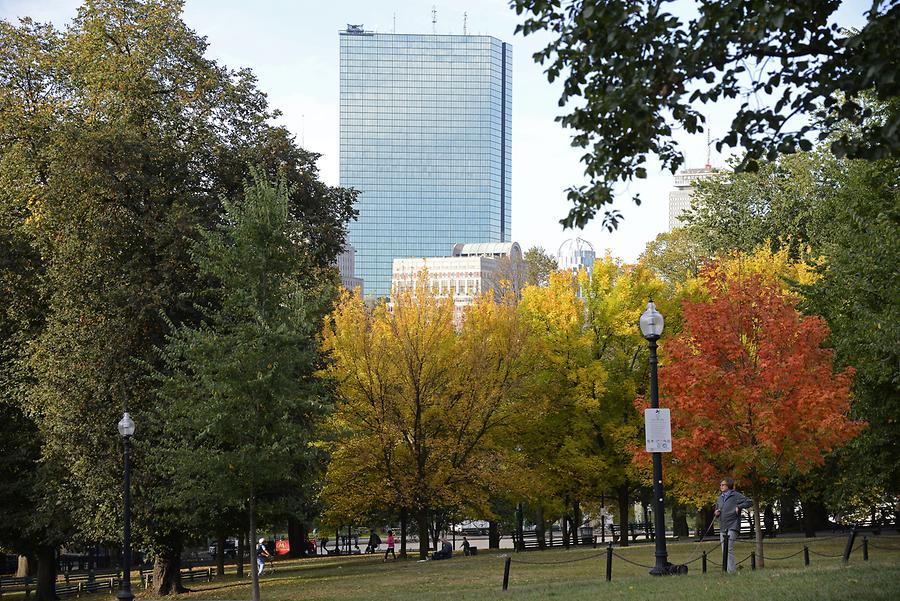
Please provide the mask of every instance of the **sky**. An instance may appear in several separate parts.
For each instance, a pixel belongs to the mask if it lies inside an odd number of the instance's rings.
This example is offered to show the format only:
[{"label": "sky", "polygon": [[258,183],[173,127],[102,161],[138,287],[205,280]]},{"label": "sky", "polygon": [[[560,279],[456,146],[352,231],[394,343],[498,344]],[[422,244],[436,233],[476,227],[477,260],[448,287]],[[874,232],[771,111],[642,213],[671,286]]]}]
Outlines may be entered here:
[{"label": "sky", "polygon": [[[618,187],[615,207],[624,214],[624,221],[613,234],[602,228],[598,217],[583,230],[564,230],[559,222],[571,208],[564,190],[586,183],[580,158],[584,151],[570,147],[571,134],[553,119],[566,111],[557,106],[562,85],[548,83],[542,67],[530,58],[550,41],[548,34],[514,35],[516,25],[522,21],[504,0],[186,0],[184,15],[185,23],[209,42],[207,56],[232,69],[250,67],[257,76],[259,88],[268,94],[270,105],[284,113],[277,122],[292,131],[301,145],[322,155],[319,162],[321,180],[330,185],[338,185],[339,168],[339,32],[350,23],[380,32],[462,34],[465,17],[468,33],[491,35],[513,45],[512,192],[512,239],[526,249],[537,245],[554,254],[563,241],[578,236],[590,242],[600,256],[604,251],[627,262],[635,261],[649,241],[668,227],[668,195],[673,183],[672,173],[660,170],[658,162],[650,160],[647,179]],[[0,0],[0,18],[10,20],[26,16],[63,27],[76,13],[81,0]],[[707,162],[707,136],[676,133],[675,137],[686,157],[686,167],[701,167]],[[705,107],[712,139],[725,135],[736,105],[722,104]],[[869,0],[844,1],[837,18],[843,26],[860,26]],[[717,154],[713,146],[710,159],[713,167],[723,167],[729,157]],[[690,1],[676,3],[675,10],[690,10]],[[638,192],[643,203],[638,207],[629,200]],[[436,9],[436,23],[432,25],[432,7]]]}]

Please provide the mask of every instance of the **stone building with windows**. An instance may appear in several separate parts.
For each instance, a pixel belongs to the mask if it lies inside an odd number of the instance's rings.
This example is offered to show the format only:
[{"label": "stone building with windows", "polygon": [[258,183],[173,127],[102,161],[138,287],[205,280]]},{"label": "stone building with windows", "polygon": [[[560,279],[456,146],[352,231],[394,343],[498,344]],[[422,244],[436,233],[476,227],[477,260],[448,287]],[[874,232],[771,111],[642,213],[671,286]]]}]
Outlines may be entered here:
[{"label": "stone building with windows", "polygon": [[424,271],[429,285],[439,298],[453,297],[457,323],[461,322],[463,312],[480,294],[488,292],[499,292],[500,282],[507,281],[514,286],[523,270],[523,257],[520,245],[516,242],[506,243],[458,243],[453,246],[451,256],[394,259],[392,274],[392,295],[404,290],[413,289],[420,274]]}]

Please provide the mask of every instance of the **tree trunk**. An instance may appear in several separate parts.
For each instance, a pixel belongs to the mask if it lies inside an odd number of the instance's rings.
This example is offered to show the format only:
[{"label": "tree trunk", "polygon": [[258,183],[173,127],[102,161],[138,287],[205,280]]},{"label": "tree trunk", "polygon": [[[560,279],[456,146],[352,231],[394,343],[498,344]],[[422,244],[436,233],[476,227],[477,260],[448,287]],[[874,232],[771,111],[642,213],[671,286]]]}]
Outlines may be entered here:
[{"label": "tree trunk", "polygon": [[248,505],[249,521],[249,533],[251,549],[250,558],[251,588],[251,601],[260,601],[259,578],[256,555],[256,531],[255,508],[255,492],[251,483],[251,488]]},{"label": "tree trunk", "polygon": [[540,550],[544,550],[546,547],[544,512],[542,503],[538,502],[535,509],[536,517],[536,534],[538,546]]},{"label": "tree trunk", "polygon": [[698,540],[703,540],[711,532],[714,521],[714,508],[710,506],[706,506],[698,510],[695,522],[698,530],[697,534]]},{"label": "tree trunk", "polygon": [[152,590],[153,594],[163,596],[187,592],[189,591],[182,586],[180,576],[180,547],[178,550],[170,549],[157,555],[154,560],[153,585]]},{"label": "tree trunk", "polygon": [[416,518],[418,523],[419,543],[419,559],[427,559],[428,555],[428,543],[429,539],[428,524],[428,518],[427,509],[423,508],[419,508],[416,513]]},{"label": "tree trunk", "polygon": [[804,532],[807,537],[815,537],[817,529],[826,528],[828,524],[827,519],[827,513],[824,505],[816,500],[810,499],[802,499],[801,502],[803,513],[803,526]]},{"label": "tree trunk", "polygon": [[573,520],[572,527],[573,533],[572,535],[575,545],[581,544],[580,533],[580,528],[582,524],[582,515],[579,502],[575,501],[573,505]]},{"label": "tree trunk", "polygon": [[566,495],[563,502],[564,512],[561,518],[561,532],[563,540],[563,544],[564,548],[568,549],[570,544],[569,535],[569,522],[568,517],[569,499]]},{"label": "tree trunk", "polygon": [[779,529],[782,533],[795,530],[798,526],[798,522],[795,511],[796,499],[794,496],[782,496],[779,500],[779,508],[780,512]]},{"label": "tree trunk", "polygon": [[772,503],[768,503],[765,508],[763,518],[764,528],[766,536],[772,538],[776,537],[776,533],[774,511]]},{"label": "tree trunk", "polygon": [[689,530],[687,520],[687,509],[682,503],[672,503],[673,536],[689,538]]},{"label": "tree trunk", "polygon": [[516,524],[517,540],[516,547],[518,551],[525,551],[524,538],[524,506],[522,502],[518,502],[516,510]]},{"label": "tree trunk", "polygon": [[500,539],[499,526],[496,521],[491,520],[489,523],[489,539],[488,543],[490,549],[498,549],[500,544]]},{"label": "tree trunk", "polygon": [[218,576],[224,576],[225,572],[225,542],[226,536],[223,527],[219,526],[217,534],[216,567]]},{"label": "tree trunk", "polygon": [[288,556],[292,558],[302,557],[306,556],[308,551],[307,540],[308,535],[305,523],[302,522],[293,516],[288,516],[288,538],[290,550]]},{"label": "tree trunk", "polygon": [[47,545],[41,545],[37,547],[36,559],[37,557],[36,601],[54,601],[58,598],[55,591],[56,575],[56,564],[55,549]]},{"label": "tree trunk", "polygon": [[245,547],[246,549],[245,541],[246,537],[243,531],[239,533],[237,549],[237,561],[236,574],[238,579],[244,578],[244,565]]},{"label": "tree trunk", "polygon": [[628,507],[629,497],[628,492],[629,492],[627,484],[621,486],[616,489],[617,497],[617,501],[619,512],[619,521],[620,527],[619,546],[628,546],[629,542],[629,514]]},{"label": "tree trunk", "polygon": [[400,550],[400,558],[406,558],[407,554],[407,538],[408,516],[408,510],[404,506],[400,511],[400,522],[401,530],[400,537],[401,541]]},{"label": "tree trunk", "polygon": [[759,527],[761,511],[760,510],[760,486],[754,482],[752,487],[753,509],[754,530],[756,545],[756,557],[757,567],[761,569],[765,567],[765,563],[763,541],[763,530]]}]

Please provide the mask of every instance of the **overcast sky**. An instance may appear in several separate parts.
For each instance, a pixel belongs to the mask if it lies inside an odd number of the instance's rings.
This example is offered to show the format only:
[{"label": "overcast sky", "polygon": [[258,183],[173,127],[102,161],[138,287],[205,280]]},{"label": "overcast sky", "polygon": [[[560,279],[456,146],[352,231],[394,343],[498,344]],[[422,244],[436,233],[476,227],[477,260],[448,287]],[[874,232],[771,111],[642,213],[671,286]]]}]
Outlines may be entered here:
[{"label": "overcast sky", "polygon": [[[249,67],[257,74],[260,89],[268,93],[271,105],[284,113],[279,122],[292,131],[304,147],[322,154],[319,164],[322,179],[330,185],[338,185],[339,115],[338,31],[353,23],[381,32],[462,34],[465,12],[468,33],[494,36],[513,45],[512,200],[512,238],[526,249],[537,244],[554,253],[563,241],[577,235],[590,241],[601,255],[608,248],[612,255],[633,262],[647,243],[667,227],[667,198],[674,178],[651,161],[647,180],[620,189],[616,206],[625,216],[625,221],[612,235],[600,227],[599,219],[581,231],[564,230],[558,221],[566,216],[570,206],[564,195],[567,187],[585,183],[579,151],[570,147],[570,134],[553,120],[563,111],[558,107],[561,85],[548,83],[541,69],[530,56],[547,44],[547,35],[520,36],[513,33],[520,20],[505,0],[208,0],[186,0],[184,20],[209,42],[208,56],[231,68]],[[62,27],[75,15],[80,0],[0,0],[0,18],[11,20],[24,15]],[[702,167],[706,161],[706,137],[681,135],[678,139],[686,155],[686,167]],[[706,109],[713,139],[723,134],[733,116],[734,106],[724,105]],[[838,18],[841,25],[861,27],[863,13],[871,4],[866,0],[845,1]],[[721,167],[727,159],[712,152],[712,165]],[[644,203],[635,207],[629,197],[639,191]],[[688,10],[691,3],[686,0],[675,8]],[[436,7],[436,25],[432,26],[432,6]]]}]

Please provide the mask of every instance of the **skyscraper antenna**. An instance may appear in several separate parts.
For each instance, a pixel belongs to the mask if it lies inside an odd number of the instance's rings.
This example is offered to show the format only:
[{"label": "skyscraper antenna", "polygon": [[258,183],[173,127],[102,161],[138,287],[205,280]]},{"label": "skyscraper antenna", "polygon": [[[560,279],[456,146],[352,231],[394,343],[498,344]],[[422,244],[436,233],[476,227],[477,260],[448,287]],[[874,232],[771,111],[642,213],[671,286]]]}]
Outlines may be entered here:
[{"label": "skyscraper antenna", "polygon": [[711,169],[711,145],[710,128],[708,123],[706,129],[706,134],[707,152],[706,163],[705,167],[707,171]]},{"label": "skyscraper antenna", "polygon": [[396,12],[394,12],[393,15],[393,26],[392,33],[396,34]]},{"label": "skyscraper antenna", "polygon": [[463,27],[463,35],[467,35],[467,12],[464,12]]},{"label": "skyscraper antenna", "polygon": [[433,34],[436,34],[436,13],[437,13],[435,4],[434,6],[433,4],[432,11],[432,24]]}]

